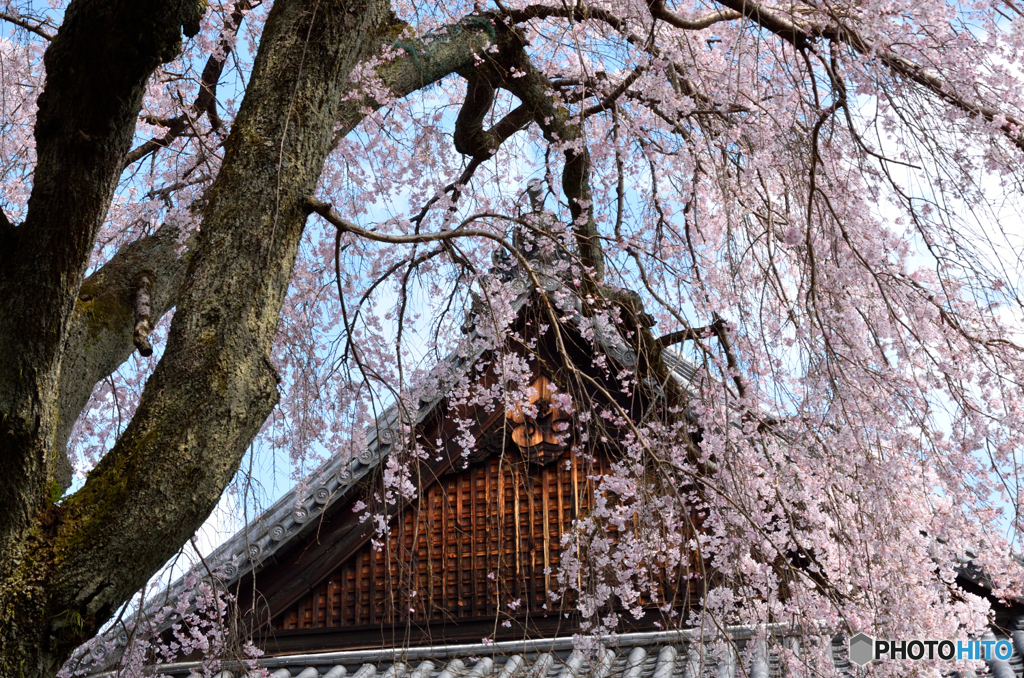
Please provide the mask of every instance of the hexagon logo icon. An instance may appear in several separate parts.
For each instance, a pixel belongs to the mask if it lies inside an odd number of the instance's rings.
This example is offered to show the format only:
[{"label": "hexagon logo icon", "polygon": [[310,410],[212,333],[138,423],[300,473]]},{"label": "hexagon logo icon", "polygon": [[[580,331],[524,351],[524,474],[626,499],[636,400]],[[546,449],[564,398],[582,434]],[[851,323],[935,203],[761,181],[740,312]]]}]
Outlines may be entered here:
[{"label": "hexagon logo icon", "polygon": [[874,659],[874,640],[870,637],[863,633],[859,633],[849,639],[849,660],[860,666],[864,666]]}]

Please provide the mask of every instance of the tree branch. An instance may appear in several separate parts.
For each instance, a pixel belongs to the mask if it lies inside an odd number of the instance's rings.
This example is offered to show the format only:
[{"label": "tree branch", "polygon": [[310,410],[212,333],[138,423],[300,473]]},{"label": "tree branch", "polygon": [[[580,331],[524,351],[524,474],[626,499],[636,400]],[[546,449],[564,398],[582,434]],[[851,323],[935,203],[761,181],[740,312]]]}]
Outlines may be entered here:
[{"label": "tree branch", "polygon": [[93,634],[200,526],[237,470],[243,454],[277,401],[277,374],[270,362],[270,352],[306,218],[305,196],[313,192],[331,147],[333,129],[352,69],[372,54],[393,28],[385,0],[278,0],[267,19],[255,65],[235,126],[225,143],[224,166],[208,192],[202,222],[164,355],[147,383],[134,417],[115,445],[90,474],[84,487],[62,503],[53,538],[54,550],[62,554],[47,592],[48,610],[72,610],[84,621],[81,629],[68,629],[52,614],[46,618],[53,652],[63,658],[80,640],[82,633]]},{"label": "tree branch", "polygon": [[536,19],[545,19],[553,17],[570,18],[576,21],[584,21],[590,19],[600,20],[626,36],[630,41],[642,44],[645,40],[628,32],[629,26],[627,22],[604,8],[582,5],[575,2],[571,8],[567,6],[529,5],[524,8],[511,10],[501,15],[509,19],[513,23],[524,23]]},{"label": "tree branch", "polygon": [[151,292],[153,281],[148,273],[142,273],[136,283],[133,296],[135,323],[133,334],[133,343],[143,357],[150,357],[153,352],[153,348],[147,337],[152,330],[151,319]]},{"label": "tree branch", "polygon": [[253,8],[261,4],[261,0],[239,0],[225,22],[217,48],[207,61],[201,76],[199,93],[188,111],[174,118],[162,120],[159,124],[168,128],[162,137],[146,141],[126,155],[123,164],[124,169],[157,150],[167,147],[193,125],[194,121],[207,113],[213,131],[217,130],[222,124],[216,110],[216,90],[225,64],[232,51],[234,42],[232,38],[237,32],[246,13]]},{"label": "tree branch", "polygon": [[476,69],[468,71],[465,75],[467,82],[467,94],[456,120],[454,132],[454,141],[456,150],[465,155],[485,159],[490,157],[497,151],[498,147],[514,133],[526,127],[533,119],[532,111],[525,105],[521,105],[502,118],[491,130],[483,130],[483,123],[493,104],[495,90],[485,74]]},{"label": "tree branch", "polygon": [[49,41],[53,39],[54,34],[44,28],[47,24],[41,20],[30,21],[22,16],[21,16],[4,11],[0,13],[0,20],[6,21],[20,27]]},{"label": "tree branch", "polygon": [[[376,232],[359,226],[343,217],[335,210],[331,204],[312,197],[306,199],[306,209],[319,215],[340,231],[347,232],[373,241],[394,244],[414,244],[453,240],[458,238],[473,237],[489,239],[498,243],[510,250],[515,249],[499,236],[489,231],[461,228],[433,233],[427,233],[404,235],[392,235]],[[462,223],[470,221],[481,215],[475,215]]]},{"label": "tree branch", "polygon": [[692,341],[709,338],[718,334],[719,330],[724,329],[724,321],[720,319],[714,321],[711,325],[695,328],[688,328],[670,333],[659,337],[656,341],[657,345],[663,348],[687,341]]},{"label": "tree branch", "polygon": [[647,70],[646,65],[639,65],[632,70],[629,75],[625,78],[615,87],[600,101],[596,104],[584,110],[581,116],[585,119],[595,114],[611,110],[620,96],[626,92]]},{"label": "tree branch", "polygon": [[[524,128],[532,119],[532,113],[524,106],[519,106],[496,123],[489,132],[483,133],[487,135],[488,139],[484,145],[485,149],[496,149],[514,133]],[[444,188],[441,193],[429,199],[417,215],[410,220],[414,223],[421,224],[429,211],[430,207],[438,201],[443,194],[452,192],[452,205],[449,210],[454,211],[454,205],[461,195],[461,190],[473,176],[475,172],[484,161],[490,157],[491,153],[489,150],[485,155],[474,155],[459,177]],[[458,120],[456,126],[456,137],[460,134]]]},{"label": "tree branch", "polygon": [[510,72],[503,78],[501,86],[511,92],[530,108],[547,141],[563,145],[565,161],[562,176],[562,189],[568,201],[581,262],[590,271],[584,276],[587,286],[592,288],[603,279],[605,263],[593,210],[590,182],[590,157],[581,128],[582,121],[570,121],[569,110],[555,102],[550,93],[552,89],[549,79],[533,65],[524,51],[520,48],[509,56],[516,71],[514,78]]},{"label": "tree branch", "polygon": [[1003,115],[1007,122],[999,127],[1009,141],[1024,151],[1024,120],[1011,114],[1000,111],[993,106],[970,99],[957,93],[951,85],[934,73],[893,51],[871,43],[846,26],[832,23],[823,26],[799,22],[777,10],[766,7],[752,0],[718,0],[719,4],[740,13],[752,22],[785,40],[798,49],[806,48],[814,38],[828,39],[848,46],[863,56],[878,59],[895,73],[916,83],[949,104],[971,116],[979,116],[990,122]]},{"label": "tree branch", "polygon": [[[393,42],[382,40],[379,48],[400,47],[405,51],[405,55],[377,67],[375,74],[385,89],[393,98],[402,98],[447,76],[475,65],[479,56],[496,44],[501,49],[522,44],[521,36],[507,29],[498,30],[482,17],[472,16],[420,38]],[[339,128],[335,135],[336,140],[344,137],[364,119],[367,110],[376,111],[384,104],[373,97],[365,96],[356,98],[346,98],[339,110]],[[360,83],[352,83],[350,91],[363,89]]]},{"label": "tree branch", "polygon": [[713,25],[721,22],[732,21],[744,17],[740,12],[732,10],[722,10],[709,13],[694,19],[687,19],[667,9],[663,0],[656,0],[648,5],[653,17],[680,29],[693,31],[706,29]]},{"label": "tree branch", "polygon": [[142,275],[152,279],[150,291],[150,320],[153,325],[175,305],[180,293],[189,256],[187,248],[180,247],[178,227],[164,225],[152,235],[127,244],[108,262],[83,282],[70,325],[61,372],[58,407],[59,417],[53,452],[57,472],[54,476],[65,490],[70,485],[71,471],[66,452],[67,443],[75,423],[87,403],[96,384],[106,378],[128,359],[135,348],[133,333],[135,324],[133,301],[135,283]]},{"label": "tree branch", "polygon": [[716,314],[711,327],[718,339],[721,347],[726,356],[727,366],[732,375],[735,384],[737,388],[737,392],[740,398],[746,398],[746,388],[741,375],[738,360],[728,335],[728,326],[722,318]]}]

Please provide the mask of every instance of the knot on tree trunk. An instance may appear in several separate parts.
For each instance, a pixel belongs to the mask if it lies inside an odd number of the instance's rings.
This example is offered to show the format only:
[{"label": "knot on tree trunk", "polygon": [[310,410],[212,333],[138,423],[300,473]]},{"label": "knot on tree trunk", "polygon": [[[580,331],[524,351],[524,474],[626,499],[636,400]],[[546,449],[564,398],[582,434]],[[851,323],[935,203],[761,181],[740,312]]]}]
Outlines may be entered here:
[{"label": "knot on tree trunk", "polygon": [[153,280],[150,274],[141,274],[136,282],[134,298],[134,307],[135,325],[133,333],[133,342],[141,355],[145,357],[152,356],[153,348],[147,337],[152,330],[151,323],[151,296]]}]

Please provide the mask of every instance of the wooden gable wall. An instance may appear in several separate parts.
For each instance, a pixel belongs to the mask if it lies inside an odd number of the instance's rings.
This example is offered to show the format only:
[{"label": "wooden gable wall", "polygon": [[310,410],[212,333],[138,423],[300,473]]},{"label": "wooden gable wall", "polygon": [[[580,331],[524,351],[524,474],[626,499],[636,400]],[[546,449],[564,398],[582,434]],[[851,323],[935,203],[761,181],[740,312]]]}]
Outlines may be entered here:
[{"label": "wooden gable wall", "polygon": [[[512,444],[509,450],[438,480],[415,505],[407,507],[394,522],[388,539],[381,549],[367,543],[336,568],[313,592],[273,619],[272,626],[277,632],[377,627],[394,627],[411,623],[422,629],[440,622],[479,622],[478,629],[491,625],[499,636],[507,619],[521,635],[528,617],[535,628],[540,619],[564,625],[562,610],[573,610],[573,598],[556,596],[560,587],[557,576],[562,552],[562,535],[570,532],[574,519],[586,515],[594,506],[596,479],[607,470],[607,459],[581,458],[567,452],[543,466],[530,461]],[[668,576],[661,600],[693,600],[699,580]]]},{"label": "wooden gable wall", "polygon": [[542,614],[557,607],[546,592],[558,589],[557,575],[561,553],[561,535],[569,531],[573,521],[593,506],[595,478],[606,470],[602,460],[584,462],[569,454],[543,467],[524,460],[517,450],[505,454],[485,460],[460,473],[448,475],[435,484],[416,505],[408,507],[394,523],[387,543],[380,550],[367,543],[303,600],[273,621],[276,629],[288,629],[387,624],[406,621],[427,622],[436,620],[507,617],[527,612]]},{"label": "wooden gable wall", "polygon": [[[552,597],[549,592],[558,592],[562,537],[572,529],[573,521],[592,512],[600,476],[608,471],[610,460],[601,449],[580,457],[552,442],[552,431],[559,420],[571,421],[545,404],[537,421],[525,421],[522,414],[488,410],[457,412],[457,417],[477,421],[472,431],[479,444],[467,469],[449,441],[460,435],[449,411],[438,409],[438,417],[422,424],[416,440],[427,449],[440,440],[437,457],[430,453],[417,502],[396,509],[386,541],[375,549],[366,524],[358,525],[350,503],[323,518],[322,528],[281,556],[270,568],[240,587],[240,606],[267,609],[269,625],[262,627],[260,645],[267,653],[365,648],[417,642],[479,642],[482,637],[506,639],[578,632],[574,597]],[[683,607],[697,599],[703,582],[691,575],[700,570],[696,556],[683,573],[664,573],[659,599]],[[523,355],[534,355],[534,378],[560,381],[564,376],[549,333],[537,335],[533,349],[520,348]],[[666,618],[654,610],[639,622],[621,614],[622,629],[656,629]],[[587,365],[592,358],[586,342],[567,335],[566,345],[576,364]],[[534,336],[534,328],[544,326],[526,308],[516,322],[524,338]],[[498,381],[491,368],[477,377],[485,387]],[[625,398],[623,408],[643,410],[644,403]],[[366,494],[378,491],[367,485]]]}]

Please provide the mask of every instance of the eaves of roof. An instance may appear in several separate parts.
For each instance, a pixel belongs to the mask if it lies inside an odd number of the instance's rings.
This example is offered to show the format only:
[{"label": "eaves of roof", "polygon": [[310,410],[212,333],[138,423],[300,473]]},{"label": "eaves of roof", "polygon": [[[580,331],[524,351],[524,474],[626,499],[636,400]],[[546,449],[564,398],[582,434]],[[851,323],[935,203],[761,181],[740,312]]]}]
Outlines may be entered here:
[{"label": "eaves of roof", "polygon": [[[287,655],[255,660],[247,667],[226,662],[215,678],[248,678],[257,674],[252,669],[265,669],[272,678],[704,678],[781,678],[788,675],[775,649],[784,647],[798,657],[803,653],[800,629],[779,624],[759,627],[736,626],[704,633],[699,629],[627,634],[597,639],[590,651],[580,651],[573,637],[458,645],[448,645]],[[1024,631],[1015,631],[1010,637],[1015,650],[1009,661],[991,659],[969,674],[973,678],[1020,678],[1024,673]],[[838,635],[830,641],[829,654],[835,675],[851,678],[856,675],[849,660],[846,639]],[[198,662],[152,666],[153,671],[174,678],[200,675],[204,667]],[[94,678],[116,678],[113,671]],[[946,673],[941,674],[966,678],[963,674]]]},{"label": "eaves of roof", "polygon": [[[759,634],[754,627],[737,626],[726,629],[725,635],[713,632],[704,636],[697,630],[625,634],[605,639],[590,652],[580,652],[572,636],[550,639],[353,651],[281,656],[258,660],[249,668],[227,663],[216,678],[242,678],[250,675],[250,668],[264,668],[274,678],[673,678],[711,675],[723,678],[770,678],[783,675],[779,661],[769,648],[776,645],[794,648],[798,641],[793,629],[779,626],[766,627]],[[162,665],[157,669],[161,675],[183,678],[201,673],[203,665],[194,662]],[[850,675],[843,642],[837,640],[832,647],[833,662],[841,675]],[[112,671],[95,678],[114,678]]]}]

